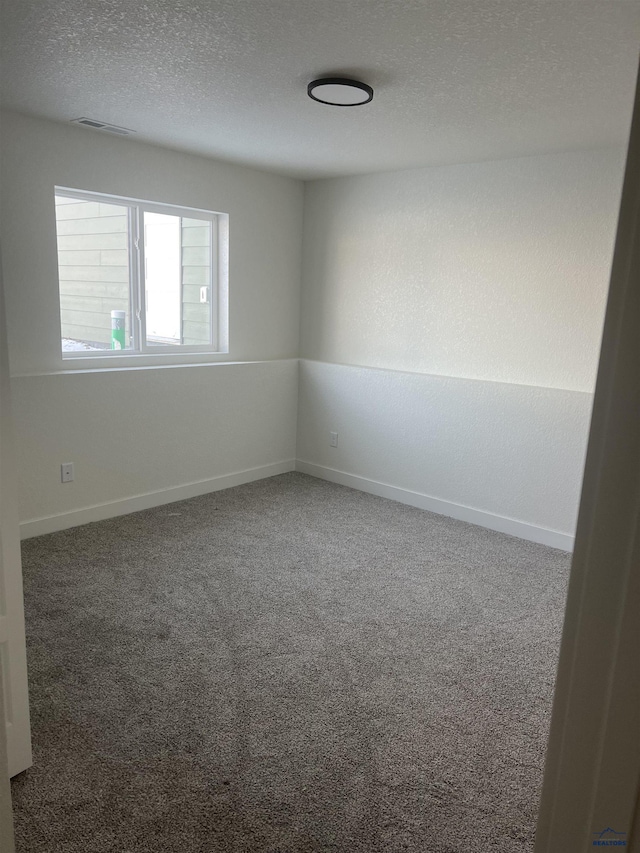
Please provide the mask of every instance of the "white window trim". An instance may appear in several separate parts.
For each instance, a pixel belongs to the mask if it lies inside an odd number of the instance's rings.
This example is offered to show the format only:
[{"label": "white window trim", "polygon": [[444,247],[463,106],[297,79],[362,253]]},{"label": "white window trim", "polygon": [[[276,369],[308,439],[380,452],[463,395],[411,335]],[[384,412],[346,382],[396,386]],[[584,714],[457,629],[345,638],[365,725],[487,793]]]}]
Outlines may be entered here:
[{"label": "white window trim", "polygon": [[[78,368],[112,366],[114,361],[123,359],[132,364],[175,364],[186,363],[202,355],[228,357],[228,214],[201,209],[155,202],[74,188],[55,186],[55,194],[90,202],[102,201],[128,207],[130,219],[129,238],[135,244],[129,246],[129,283],[133,347],[125,350],[69,351],[60,353],[63,365]],[[165,214],[200,219],[211,222],[210,267],[210,317],[211,343],[207,345],[150,345],[146,343],[144,300],[142,293],[145,278],[142,274],[142,254],[140,250],[143,216],[145,212]]]}]

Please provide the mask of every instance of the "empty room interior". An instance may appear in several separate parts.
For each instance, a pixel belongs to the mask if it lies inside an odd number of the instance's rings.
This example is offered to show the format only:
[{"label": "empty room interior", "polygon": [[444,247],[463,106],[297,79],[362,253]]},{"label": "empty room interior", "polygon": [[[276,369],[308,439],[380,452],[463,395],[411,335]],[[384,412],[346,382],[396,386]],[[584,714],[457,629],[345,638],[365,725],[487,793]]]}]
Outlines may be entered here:
[{"label": "empty room interior", "polygon": [[[5,559],[0,629],[15,849],[19,853],[201,853],[351,853],[533,851],[564,615],[638,69],[640,6],[637,2],[440,2],[159,0],[155,3],[5,0],[3,11],[1,236],[5,324],[2,439],[5,492],[15,499],[2,524],[19,524],[22,555]],[[629,829],[609,824],[604,837],[621,842]]]}]

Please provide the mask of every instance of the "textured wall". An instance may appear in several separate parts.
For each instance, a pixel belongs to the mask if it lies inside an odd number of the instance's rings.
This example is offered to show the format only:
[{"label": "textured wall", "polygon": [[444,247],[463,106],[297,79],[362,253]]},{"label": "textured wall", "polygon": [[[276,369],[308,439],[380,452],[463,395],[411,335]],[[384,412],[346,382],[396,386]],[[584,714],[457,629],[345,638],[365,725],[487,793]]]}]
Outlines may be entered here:
[{"label": "textured wall", "polygon": [[301,355],[312,359],[579,390],[593,390],[622,176],[622,151],[596,151],[320,181],[306,184],[305,226]]},{"label": "textured wall", "polygon": [[[592,399],[592,394],[536,387],[300,361],[298,436],[298,459],[434,498],[452,505],[433,509],[469,520],[473,517],[457,513],[455,505],[473,508],[487,514],[570,535],[574,532]],[[329,447],[329,430],[339,432],[338,448]],[[508,530],[491,519],[477,516],[477,522]],[[516,531],[527,537],[526,529]]]},{"label": "textured wall", "polygon": [[[15,400],[14,416],[19,445],[21,485],[20,516],[22,521],[63,513],[272,464],[295,456],[297,364],[283,359],[297,356],[298,342],[302,201],[302,184],[294,180],[6,112],[2,121],[2,238],[10,354]],[[225,364],[61,374],[60,327],[54,197],[55,185],[229,213],[230,234],[230,353],[201,358],[220,361],[273,361],[273,364]],[[75,482],[60,484],[60,463],[75,462]],[[158,364],[162,356],[149,356],[146,363]],[[199,360],[192,355],[181,357],[184,362]]]},{"label": "textured wall", "polygon": [[[301,234],[303,185],[292,179],[108,136],[80,128],[3,112],[0,126],[2,149],[2,209],[0,225],[5,254],[4,267],[12,374],[61,369],[54,193],[54,185],[228,213],[230,234],[229,259],[229,352],[225,360],[253,360],[295,357],[298,351]],[[181,357],[190,362],[194,356]]]},{"label": "textured wall", "polygon": [[[302,372],[298,457],[442,499],[569,533],[573,530],[589,408],[584,396],[593,386],[621,182],[622,152],[596,151],[315,182],[305,186],[302,355],[327,363]],[[230,212],[231,236],[230,360],[275,359],[297,354],[302,186],[291,180],[10,114],[2,127],[5,159],[2,233],[8,251],[5,265],[13,373],[48,372],[60,366],[53,186],[57,184]],[[289,397],[264,434],[244,423],[255,418],[251,403],[273,388],[273,400],[284,399],[275,374],[245,370],[230,387],[212,371],[204,384],[196,370],[25,377],[16,380],[16,418],[24,470],[23,520],[274,462],[293,454],[295,375],[288,372]],[[134,439],[127,448],[127,430],[114,433],[105,400],[120,401]],[[169,459],[185,419],[198,424],[198,440]],[[434,393],[436,377],[406,378],[412,374],[436,374],[456,378],[446,395]],[[76,484],[59,485],[59,463],[77,462]],[[341,431],[340,452],[327,457],[328,428]],[[331,362],[353,363],[365,368],[350,375],[335,374]],[[393,370],[368,377],[367,368],[389,368]],[[531,386],[517,395],[512,385]],[[548,400],[541,389],[556,389]]]},{"label": "textured wall", "polygon": [[[333,469],[484,512],[571,535],[574,529],[622,180],[623,153],[611,150],[575,153],[321,181],[306,184],[301,335],[301,355],[313,362],[301,362],[298,458],[321,467]],[[338,449],[329,448],[329,429],[340,432]]]},{"label": "textured wall", "polygon": [[[281,360],[261,363],[207,365],[171,368],[75,373],[14,378],[12,385],[21,486],[20,519],[24,521],[70,512],[103,503],[161,491],[295,458],[297,381],[297,360]],[[75,463],[75,482],[60,484],[60,462]]]}]

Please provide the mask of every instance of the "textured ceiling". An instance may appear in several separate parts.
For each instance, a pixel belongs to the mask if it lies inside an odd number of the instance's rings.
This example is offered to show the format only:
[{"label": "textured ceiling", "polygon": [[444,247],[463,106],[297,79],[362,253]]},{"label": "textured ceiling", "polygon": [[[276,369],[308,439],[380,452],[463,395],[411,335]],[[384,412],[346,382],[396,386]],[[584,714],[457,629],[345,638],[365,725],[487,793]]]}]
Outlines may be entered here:
[{"label": "textured ceiling", "polygon": [[[3,58],[2,95],[4,106],[62,121],[85,115],[136,130],[136,138],[305,177],[376,171],[624,143],[628,131],[640,40],[640,4],[610,0],[471,0],[174,0],[3,0]],[[376,89],[373,103],[350,109],[320,105],[306,97],[306,83],[324,74],[360,77]]]}]

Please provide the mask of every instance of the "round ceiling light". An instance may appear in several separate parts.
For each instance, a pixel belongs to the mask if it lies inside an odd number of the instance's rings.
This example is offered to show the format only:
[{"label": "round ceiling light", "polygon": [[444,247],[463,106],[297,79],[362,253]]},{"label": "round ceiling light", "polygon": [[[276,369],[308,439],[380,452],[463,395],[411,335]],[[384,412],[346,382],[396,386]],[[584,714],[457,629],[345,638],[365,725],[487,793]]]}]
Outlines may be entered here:
[{"label": "round ceiling light", "polygon": [[373,97],[373,89],[368,85],[358,81],[345,78],[320,78],[309,83],[307,89],[309,97],[321,103],[338,106],[352,106],[364,104],[370,102]]}]

